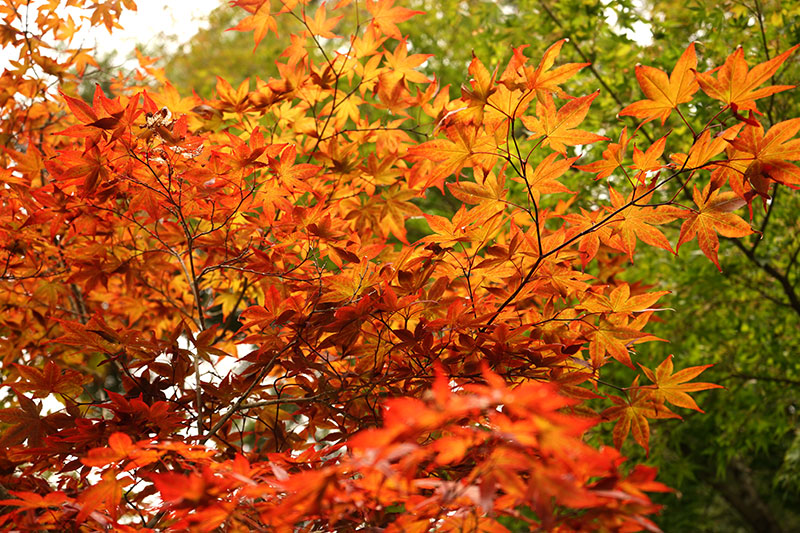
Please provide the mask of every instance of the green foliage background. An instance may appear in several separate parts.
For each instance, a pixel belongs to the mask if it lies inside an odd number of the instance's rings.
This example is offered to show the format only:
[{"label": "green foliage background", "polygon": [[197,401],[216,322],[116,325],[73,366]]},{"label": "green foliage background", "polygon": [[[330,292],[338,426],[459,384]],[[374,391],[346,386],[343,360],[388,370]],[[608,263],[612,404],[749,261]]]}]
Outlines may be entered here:
[{"label": "green foliage background", "polygon": [[[635,265],[616,274],[673,292],[661,301],[667,308],[650,331],[670,343],[647,343],[641,348],[640,361],[654,365],[672,352],[677,368],[714,363],[703,379],[725,385],[726,389],[697,395],[707,414],[689,413],[682,422],[670,420],[653,424],[650,462],[660,468],[660,480],[679,491],[661,498],[665,508],[659,524],[666,531],[800,531],[800,367],[799,232],[800,195],[779,188],[766,212],[755,206],[751,225],[762,232],[740,242],[723,241],[720,250],[721,275],[693,244],[681,250],[679,258],[643,246]],[[632,131],[637,122],[616,117],[622,106],[642,98],[633,70],[637,62],[670,70],[689,43],[697,40],[700,71],[719,65],[740,44],[751,67],[800,42],[800,2],[772,0],[715,1],[549,0],[406,0],[400,4],[429,13],[402,26],[413,52],[435,54],[423,68],[443,86],[449,85],[451,96],[458,97],[473,51],[490,69],[507,61],[511,46],[530,45],[528,55],[536,59],[556,39],[570,38],[561,53],[563,62],[592,62],[567,89],[578,96],[603,88],[582,128],[617,138],[624,124]],[[212,96],[217,74],[235,85],[245,78],[277,76],[274,62],[289,43],[288,36],[301,27],[299,22],[283,16],[280,26],[281,38],[268,37],[253,53],[252,34],[222,31],[236,24],[241,13],[224,6],[211,13],[207,27],[166,57],[167,74],[183,94],[194,90],[203,97]],[[774,94],[761,121],[767,126],[800,113],[798,91]],[[674,115],[663,128],[655,121],[641,129],[636,141],[645,145],[672,129],[679,134],[686,126]],[[800,79],[800,56],[794,54],[774,78],[774,84],[797,84]],[[606,186],[576,172],[567,185],[591,199]],[[421,203],[428,212],[451,213],[458,204],[448,197],[430,197]],[[582,164],[598,159],[605,146],[602,142],[583,157]],[[345,35],[354,29],[357,21],[344,19],[337,30]],[[163,43],[161,50],[145,50],[159,56],[176,44]],[[635,455],[643,453],[629,442],[624,452]],[[709,110],[700,105],[695,111],[702,116]],[[677,226],[672,227],[672,242],[677,241]],[[652,37],[637,43],[632,36]],[[668,144],[669,151],[687,148]],[[626,383],[623,369],[618,382]]]}]

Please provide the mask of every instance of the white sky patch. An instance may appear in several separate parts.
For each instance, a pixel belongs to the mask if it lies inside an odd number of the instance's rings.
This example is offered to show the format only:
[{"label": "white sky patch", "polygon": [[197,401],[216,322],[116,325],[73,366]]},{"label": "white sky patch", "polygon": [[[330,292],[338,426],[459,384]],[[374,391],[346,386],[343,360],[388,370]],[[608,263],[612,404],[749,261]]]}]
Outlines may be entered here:
[{"label": "white sky patch", "polygon": [[[608,6],[604,11],[604,15],[607,23],[613,31],[619,35],[623,35],[641,46],[650,46],[653,42],[653,36],[650,24],[642,21],[637,21],[633,23],[631,28],[621,29],[617,24],[618,16],[615,10]],[[639,13],[644,12],[644,7],[641,2],[634,2],[635,10]]]},{"label": "white sky patch", "polygon": [[160,42],[164,36],[175,36],[178,43],[188,41],[206,24],[209,13],[221,4],[221,0],[196,0],[176,2],[165,2],[161,0],[136,0],[137,11],[124,11],[119,21],[123,29],[116,29],[110,36],[104,27],[93,28],[87,44],[95,45],[100,55],[116,51],[122,58],[130,55],[137,46],[148,46]]},{"label": "white sky patch", "polygon": [[[103,24],[90,29],[88,21],[84,21],[84,28],[75,35],[70,43],[60,43],[71,49],[82,48],[95,48],[95,56],[99,58],[116,51],[118,59],[126,59],[133,57],[135,49],[163,43],[171,44],[175,47],[189,40],[206,24],[210,12],[222,4],[223,0],[182,0],[178,2],[166,2],[162,0],[136,0],[137,11],[124,10],[119,22],[123,29],[117,28],[110,34]],[[17,60],[19,53],[19,47],[0,48],[0,69],[8,68],[11,60]],[[58,11],[61,17],[71,16],[77,21],[81,15],[87,17],[91,15],[91,10],[78,10],[72,7],[66,8],[62,6]],[[31,3],[32,17],[40,3],[35,1]],[[51,41],[53,34],[48,32],[46,40]],[[43,55],[52,55],[46,48]],[[166,39],[173,36],[174,40]]]}]

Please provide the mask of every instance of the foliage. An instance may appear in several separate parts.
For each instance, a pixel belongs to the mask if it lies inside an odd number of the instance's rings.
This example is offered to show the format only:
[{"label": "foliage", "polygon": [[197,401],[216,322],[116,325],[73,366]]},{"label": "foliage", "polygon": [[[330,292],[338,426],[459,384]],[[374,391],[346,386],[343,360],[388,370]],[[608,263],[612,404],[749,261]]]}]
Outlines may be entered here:
[{"label": "foliage", "polygon": [[[677,247],[697,238],[702,251],[718,268],[718,236],[741,237],[753,232],[736,210],[757,209],[779,184],[797,186],[798,118],[763,127],[756,112],[763,99],[788,88],[768,81],[792,51],[752,66],[744,93],[730,72],[746,70],[742,51],[733,51],[720,69],[703,72],[691,44],[668,75],[654,68],[636,68],[645,97],[624,111],[646,121],[680,116],[687,127],[649,143],[640,129],[621,129],[598,159],[577,166],[578,146],[611,139],[584,126],[597,91],[574,97],[568,83],[586,64],[556,62],[566,41],[550,45],[537,63],[516,47],[504,68],[490,71],[477,55],[468,62],[469,82],[456,99],[418,70],[430,56],[410,52],[401,30],[417,11],[382,0],[332,5],[286,1],[278,11],[265,0],[235,1],[245,13],[234,29],[253,32],[256,46],[286,18],[300,25],[277,65],[278,77],[233,85],[218,77],[213,98],[182,97],[144,55],[135,77],[114,79],[111,97],[98,87],[90,104],[74,95],[87,58],[83,50],[63,52],[56,60],[42,53],[48,40],[71,38],[76,22],[58,18],[51,4],[13,1],[4,6],[5,44],[18,47],[20,59],[4,72],[2,242],[3,282],[2,350],[6,408],[2,410],[2,522],[23,530],[90,528],[174,530],[259,529],[504,530],[509,518],[544,530],[655,530],[650,493],[667,491],[647,465],[628,466],[619,452],[629,434],[647,452],[651,421],[679,417],[669,406],[701,410],[688,393],[718,386],[694,380],[708,365],[675,369],[670,355],[653,365],[636,359],[635,346],[660,339],[644,330],[666,294],[616,276],[644,245],[674,250],[659,226],[681,220]],[[605,195],[581,201],[560,181],[567,172],[609,181]],[[428,190],[448,191],[461,205],[450,217],[420,209]],[[92,4],[70,0],[110,30],[126,0]],[[682,113],[698,96],[722,103],[693,117],[703,127],[692,127]],[[615,447],[591,446],[606,421]],[[406,223],[424,218],[424,236],[412,237]],[[682,190],[693,191],[694,203],[676,201]],[[610,183],[613,171],[627,178]]]}]

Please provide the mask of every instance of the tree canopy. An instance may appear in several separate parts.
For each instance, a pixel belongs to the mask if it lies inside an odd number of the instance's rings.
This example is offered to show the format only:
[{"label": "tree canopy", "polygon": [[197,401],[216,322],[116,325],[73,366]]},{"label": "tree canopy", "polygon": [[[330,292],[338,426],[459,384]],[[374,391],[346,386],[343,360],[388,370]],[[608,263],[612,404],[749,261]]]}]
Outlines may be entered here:
[{"label": "tree canopy", "polygon": [[[2,74],[3,198],[0,204],[3,406],[0,410],[0,523],[20,529],[245,530],[649,530],[682,528],[788,530],[798,523],[796,408],[797,260],[798,104],[785,81],[796,71],[797,9],[777,3],[716,7],[587,2],[444,2],[239,0],[213,13],[210,26],[162,68],[140,52],[138,70],[116,74],[81,98],[97,60],[69,42],[80,24],[113,28],[121,10],[136,8],[132,0],[69,1],[69,16],[53,2],[10,1],[4,8],[4,48],[18,56]],[[645,23],[653,42],[642,47],[629,39]],[[748,39],[735,49],[729,37],[736,32]]]}]

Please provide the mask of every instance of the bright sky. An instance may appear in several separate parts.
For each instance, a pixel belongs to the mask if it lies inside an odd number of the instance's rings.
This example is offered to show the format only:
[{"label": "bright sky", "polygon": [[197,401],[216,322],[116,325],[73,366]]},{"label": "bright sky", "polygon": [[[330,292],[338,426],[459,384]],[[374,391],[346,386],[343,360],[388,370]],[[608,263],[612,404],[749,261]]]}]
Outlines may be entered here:
[{"label": "bright sky", "polygon": [[131,54],[137,44],[148,45],[158,41],[162,34],[177,36],[179,44],[188,40],[201,28],[210,12],[225,0],[142,0],[135,0],[138,8],[136,12],[124,11],[120,20],[123,30],[115,30],[110,36],[103,27],[94,29],[93,38],[97,40],[96,46],[101,55],[116,50],[121,58]]},{"label": "bright sky", "polygon": [[[120,60],[131,56],[137,45],[145,46],[159,42],[163,36],[177,36],[176,45],[186,42],[204,25],[209,13],[226,0],[135,0],[138,8],[136,12],[124,10],[120,22],[124,29],[117,29],[110,35],[104,26],[84,29],[73,38],[70,47],[87,47],[96,48],[100,57],[111,52],[117,52]],[[0,70],[9,67],[8,61],[18,57],[19,49],[10,47],[0,49]],[[75,17],[79,12],[73,11],[69,12]],[[34,8],[41,4],[34,2]]]}]

